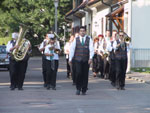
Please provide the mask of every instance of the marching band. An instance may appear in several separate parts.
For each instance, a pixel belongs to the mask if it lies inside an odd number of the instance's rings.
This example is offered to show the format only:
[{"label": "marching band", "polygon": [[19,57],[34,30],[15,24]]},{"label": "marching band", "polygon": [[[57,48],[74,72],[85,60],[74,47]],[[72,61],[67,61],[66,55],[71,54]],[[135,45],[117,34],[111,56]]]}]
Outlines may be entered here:
[{"label": "marching band", "polygon": [[[111,85],[115,87],[119,90],[125,90],[125,80],[127,65],[127,51],[128,53],[130,47],[130,43],[127,43],[128,39],[125,39],[124,32],[120,31],[119,33],[115,30],[113,30],[112,35],[111,37],[110,35],[110,31],[108,30],[106,31],[106,35],[104,36],[101,34],[95,37],[93,42],[91,37],[87,35],[86,34],[86,28],[82,25],[79,30],[79,34],[73,35],[70,37],[69,41],[65,44],[64,49],[64,54],[66,54],[67,74],[67,78],[72,78],[73,82],[73,85],[76,85],[76,95],[80,95],[80,91],[85,96],[88,88],[89,69],[91,62],[92,64],[93,77],[99,77],[103,79],[108,79],[111,81]],[[55,34],[51,33],[47,33],[39,48],[38,48],[42,55],[42,72],[43,76],[44,86],[47,90],[51,89],[56,90],[56,84],[57,74],[59,63],[60,44],[55,36]],[[22,46],[17,43],[16,45],[17,40],[26,40],[24,36],[21,37],[17,32],[16,32],[12,34],[12,40],[8,42],[7,47],[7,52],[9,53],[10,57],[10,84],[11,82],[10,89],[14,91],[16,87],[19,90],[23,90],[23,85],[27,68],[29,56],[29,54],[31,51],[31,45],[29,41],[28,46],[27,52],[24,56],[23,59],[18,60],[14,59],[15,54],[14,56],[13,51],[19,48],[23,48]],[[23,54],[23,50],[18,50],[17,53],[19,57]],[[22,38],[24,39],[19,39]],[[24,43],[26,42],[21,42]]]}]

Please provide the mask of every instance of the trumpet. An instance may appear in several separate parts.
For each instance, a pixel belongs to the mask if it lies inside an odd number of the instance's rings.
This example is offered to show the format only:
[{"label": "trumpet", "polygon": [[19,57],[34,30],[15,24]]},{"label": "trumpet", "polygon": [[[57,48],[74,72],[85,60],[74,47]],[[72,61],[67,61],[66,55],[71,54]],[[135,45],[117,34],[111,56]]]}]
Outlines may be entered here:
[{"label": "trumpet", "polygon": [[124,42],[129,43],[131,42],[131,38],[129,37],[125,37],[124,40]]}]

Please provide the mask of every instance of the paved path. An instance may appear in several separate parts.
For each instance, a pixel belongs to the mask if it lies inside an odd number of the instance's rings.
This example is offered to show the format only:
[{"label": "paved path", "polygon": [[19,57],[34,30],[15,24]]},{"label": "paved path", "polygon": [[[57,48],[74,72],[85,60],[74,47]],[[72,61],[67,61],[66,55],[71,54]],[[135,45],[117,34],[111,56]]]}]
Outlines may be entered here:
[{"label": "paved path", "polygon": [[59,71],[57,79],[57,91],[51,90],[47,90],[41,85],[43,85],[41,73],[41,58],[31,58],[29,64],[28,70],[25,81],[24,90],[22,91],[14,90],[16,91],[10,91],[8,87],[9,87],[9,73],[6,71],[0,71],[0,113],[150,113],[150,85],[144,83],[129,79],[126,80],[126,91],[119,91],[115,89],[115,88],[111,86],[109,81],[97,78],[89,77],[89,89],[86,96],[79,96],[75,95],[75,90],[76,92],[75,86],[72,86],[72,81],[66,78],[65,60],[61,58],[60,62]]}]

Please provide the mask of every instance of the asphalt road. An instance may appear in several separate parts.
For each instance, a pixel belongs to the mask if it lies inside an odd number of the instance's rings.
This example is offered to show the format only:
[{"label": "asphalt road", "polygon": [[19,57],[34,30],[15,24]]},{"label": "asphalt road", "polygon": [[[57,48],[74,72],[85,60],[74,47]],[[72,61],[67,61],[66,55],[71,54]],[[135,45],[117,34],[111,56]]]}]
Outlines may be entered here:
[{"label": "asphalt road", "polygon": [[93,78],[90,73],[88,90],[87,95],[83,96],[84,95],[78,95],[80,96],[75,95],[76,90],[75,86],[72,86],[72,81],[66,78],[66,68],[65,59],[61,57],[59,64],[59,70],[57,78],[57,90],[47,90],[43,88],[43,84],[41,68],[41,58],[31,58],[29,62],[28,68],[27,72],[23,91],[17,91],[19,90],[11,91],[9,89],[9,72],[1,69],[0,72],[0,113],[150,113],[150,84],[141,83],[133,80],[126,80],[126,91],[119,91],[115,89],[115,88],[111,86],[109,81],[97,78]]}]

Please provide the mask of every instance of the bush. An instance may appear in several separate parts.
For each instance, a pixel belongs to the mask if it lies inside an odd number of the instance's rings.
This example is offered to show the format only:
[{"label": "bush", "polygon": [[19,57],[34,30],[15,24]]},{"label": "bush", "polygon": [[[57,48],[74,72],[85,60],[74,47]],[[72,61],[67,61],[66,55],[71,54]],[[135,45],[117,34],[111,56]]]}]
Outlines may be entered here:
[{"label": "bush", "polygon": [[0,45],[4,45],[3,44],[7,45],[8,41],[12,40],[11,39],[11,37],[0,37]]}]

